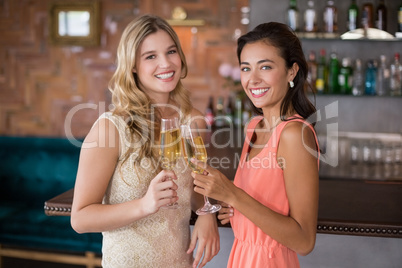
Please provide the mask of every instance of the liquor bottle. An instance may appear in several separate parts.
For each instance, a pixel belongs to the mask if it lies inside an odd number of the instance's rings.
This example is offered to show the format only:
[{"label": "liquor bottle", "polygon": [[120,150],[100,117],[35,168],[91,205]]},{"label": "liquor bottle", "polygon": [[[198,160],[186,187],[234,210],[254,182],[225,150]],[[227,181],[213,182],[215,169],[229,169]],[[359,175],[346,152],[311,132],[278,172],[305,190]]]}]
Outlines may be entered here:
[{"label": "liquor bottle", "polygon": [[208,105],[205,112],[205,118],[207,123],[211,126],[215,125],[214,124],[214,106],[213,102],[214,102],[213,96],[210,96]]},{"label": "liquor bottle", "polygon": [[224,100],[222,96],[219,96],[217,100],[216,110],[215,117],[214,122],[215,120],[215,126],[218,127],[222,127],[225,125],[224,110],[223,100]]},{"label": "liquor bottle", "polygon": [[235,108],[234,121],[234,125],[237,127],[241,127],[242,123],[242,100],[241,96],[237,95],[235,101]]},{"label": "liquor bottle", "polygon": [[314,51],[310,51],[308,58],[307,65],[308,63],[308,70],[307,81],[310,85],[313,91],[313,92],[317,92],[316,89],[317,70],[317,68],[316,55]]},{"label": "liquor bottle", "polygon": [[402,3],[399,7],[398,12],[398,22],[397,27],[398,25],[397,29],[398,27],[397,31],[399,32],[402,32]]},{"label": "liquor bottle", "polygon": [[316,12],[316,11],[314,7],[314,1],[310,0],[309,0],[307,4],[308,6],[304,14],[304,28],[305,32],[317,32]]},{"label": "liquor bottle", "polygon": [[330,94],[335,94],[339,93],[339,86],[338,82],[339,70],[339,61],[336,53],[334,52],[332,52],[330,56],[329,66],[328,77],[328,90]]},{"label": "liquor bottle", "polygon": [[341,67],[339,71],[338,80],[339,86],[339,90],[341,94],[351,94],[352,92],[352,88],[353,70],[351,66],[351,62],[350,58],[346,57],[342,59],[342,63]]},{"label": "liquor bottle", "polygon": [[390,94],[393,96],[401,96],[402,92],[402,66],[400,62],[400,55],[399,53],[395,53],[394,60],[390,67]]},{"label": "liquor bottle", "polygon": [[365,29],[374,27],[373,15],[374,11],[373,5],[371,2],[367,2],[363,4],[362,11],[362,28],[366,28]]},{"label": "liquor bottle", "polygon": [[324,32],[329,33],[333,33],[337,32],[337,9],[334,4],[334,1],[330,0],[326,2],[328,3],[327,4],[324,9],[324,19],[323,17],[324,23]]},{"label": "liquor bottle", "polygon": [[364,91],[364,79],[363,74],[362,63],[360,59],[356,59],[355,64],[355,66],[353,72],[353,84],[352,93],[354,96],[358,96],[363,95]]},{"label": "liquor bottle", "polygon": [[384,0],[380,0],[376,10],[376,28],[385,31],[387,30],[387,9],[385,5]]},{"label": "liquor bottle", "polygon": [[390,74],[388,67],[387,69],[386,56],[381,54],[380,59],[380,63],[377,72],[376,87],[377,95],[382,96],[387,95],[389,94],[388,90]]},{"label": "liquor bottle", "polygon": [[316,90],[318,94],[327,93],[327,72],[326,57],[326,53],[325,49],[321,49],[320,52],[320,58],[317,67],[316,86]]},{"label": "liquor bottle", "polygon": [[299,12],[297,6],[297,1],[295,0],[290,0],[289,4],[289,8],[287,10],[287,23],[294,31],[298,31],[299,29],[299,21],[298,23],[299,16]]},{"label": "liquor bottle", "polygon": [[375,61],[373,60],[368,60],[365,73],[365,94],[368,95],[376,95],[376,71]]},{"label": "liquor bottle", "polygon": [[352,0],[350,5],[348,9],[347,20],[347,29],[348,31],[355,30],[358,28],[358,7],[356,3],[356,0]]},{"label": "liquor bottle", "polygon": [[243,98],[243,104],[242,102],[243,107],[242,116],[242,126],[246,126],[245,125],[250,122],[249,121],[251,117],[252,112],[251,109],[251,101],[247,98]]},{"label": "liquor bottle", "polygon": [[233,107],[234,101],[230,95],[228,98],[228,101],[225,109],[226,123],[225,125],[232,126],[234,118],[234,111],[235,109]]}]

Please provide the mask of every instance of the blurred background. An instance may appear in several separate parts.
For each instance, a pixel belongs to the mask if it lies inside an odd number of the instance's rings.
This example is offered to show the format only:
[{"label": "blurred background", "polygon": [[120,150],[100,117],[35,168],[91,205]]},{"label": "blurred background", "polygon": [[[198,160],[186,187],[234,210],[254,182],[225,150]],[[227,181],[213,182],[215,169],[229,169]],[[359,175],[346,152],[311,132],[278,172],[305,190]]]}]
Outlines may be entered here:
[{"label": "blurred background", "polygon": [[[400,207],[402,138],[401,56],[402,50],[402,3],[398,0],[348,0],[326,1],[291,0],[287,1],[261,0],[79,0],[58,1],[54,0],[0,0],[0,137],[66,138],[83,139],[100,114],[109,109],[111,100],[108,83],[115,69],[116,51],[121,34],[127,24],[139,15],[152,13],[167,19],[178,34],[187,59],[189,73],[182,82],[190,92],[193,106],[205,113],[213,129],[228,127],[238,129],[246,124],[252,113],[239,84],[239,73],[236,55],[236,39],[262,22],[275,21],[289,24],[300,38],[309,66],[309,82],[314,95],[309,95],[319,111],[310,120],[315,122],[322,151],[320,178],[347,182],[354,180],[387,183],[387,188],[380,194],[383,202],[377,211]],[[303,267],[400,267],[401,229],[394,229],[397,233],[396,237],[384,238],[350,236],[318,235],[316,250],[309,256],[300,258]],[[225,267],[233,236],[229,228],[220,228],[222,240],[221,254],[207,267]],[[43,263],[6,258],[3,267],[57,267],[54,263]],[[2,181],[10,174],[8,164],[0,167]],[[63,11],[82,11],[77,18]],[[9,163],[15,162],[8,152],[1,155],[2,159],[10,158]],[[68,184],[73,185],[75,179],[73,175]],[[78,30],[69,27],[78,23]],[[33,183],[25,188],[36,188]],[[8,189],[3,188],[1,194],[7,193]],[[350,202],[351,209],[357,203]],[[0,228],[1,234],[9,234]],[[9,204],[2,200],[0,205]]]}]

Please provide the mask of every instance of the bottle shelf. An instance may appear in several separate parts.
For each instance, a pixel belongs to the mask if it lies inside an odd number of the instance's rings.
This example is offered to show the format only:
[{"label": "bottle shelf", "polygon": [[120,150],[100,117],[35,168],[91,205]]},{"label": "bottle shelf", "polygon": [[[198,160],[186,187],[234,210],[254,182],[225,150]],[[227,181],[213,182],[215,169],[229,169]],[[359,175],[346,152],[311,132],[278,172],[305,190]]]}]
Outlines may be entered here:
[{"label": "bottle shelf", "polygon": [[309,32],[296,32],[296,35],[302,40],[312,40],[325,41],[323,40],[332,41],[337,40],[341,41],[362,42],[402,42],[402,38],[383,39],[377,38],[369,38],[347,39],[342,39],[341,36],[343,34],[335,33],[331,33],[317,32],[313,33]]},{"label": "bottle shelf", "polygon": [[301,39],[317,39],[322,40],[320,39],[329,40],[340,39],[340,34],[338,33],[333,33],[315,32],[296,32],[296,35]]},{"label": "bottle shelf", "polygon": [[308,93],[308,96],[311,97],[315,96],[317,98],[356,98],[360,99],[369,98],[373,98],[392,99],[398,98],[402,99],[402,96],[381,95],[369,95],[365,94],[361,95],[343,94],[325,93],[315,93],[315,95],[311,94],[313,93]]}]

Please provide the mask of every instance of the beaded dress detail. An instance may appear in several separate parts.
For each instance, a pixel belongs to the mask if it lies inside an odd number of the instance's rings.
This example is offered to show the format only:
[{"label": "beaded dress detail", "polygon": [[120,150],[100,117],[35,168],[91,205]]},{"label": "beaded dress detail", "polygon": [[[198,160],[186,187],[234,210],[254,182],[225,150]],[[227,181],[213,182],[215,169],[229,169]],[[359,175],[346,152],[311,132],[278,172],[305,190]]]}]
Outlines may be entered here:
[{"label": "beaded dress detail", "polygon": [[[103,232],[102,265],[105,268],[160,267],[192,267],[193,255],[186,253],[190,243],[190,231],[189,222],[191,214],[190,198],[193,191],[190,170],[181,158],[173,168],[177,178],[179,202],[180,207],[176,209],[161,209],[156,213],[124,227],[110,231]],[[133,166],[133,160],[140,147],[134,141],[131,145],[135,150],[123,164],[124,155],[130,147],[130,138],[131,134],[123,118],[115,115],[110,112],[106,112],[99,117],[108,119],[115,125],[119,133],[120,147],[119,158],[115,172],[109,184],[103,200],[103,204],[117,204],[140,198],[144,196],[151,181],[157,173],[155,172],[150,158],[144,158],[139,166]]]}]

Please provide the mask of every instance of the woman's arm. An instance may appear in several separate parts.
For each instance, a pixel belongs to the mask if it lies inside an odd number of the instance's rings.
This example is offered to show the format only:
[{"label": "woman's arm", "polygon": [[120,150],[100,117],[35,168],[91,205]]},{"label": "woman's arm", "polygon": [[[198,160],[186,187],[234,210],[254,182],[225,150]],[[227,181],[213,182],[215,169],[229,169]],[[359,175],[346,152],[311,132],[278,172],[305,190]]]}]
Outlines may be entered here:
[{"label": "woman's arm", "polygon": [[[82,146],[74,191],[71,218],[71,224],[74,230],[79,233],[90,232],[99,232],[106,231],[122,227],[155,212],[162,206],[177,200],[175,189],[177,189],[176,184],[169,180],[165,181],[166,177],[176,178],[173,172],[169,171],[162,171],[153,179],[146,195],[142,198],[119,204],[111,205],[107,205],[101,204],[108,185],[115,171],[118,159],[119,151],[119,136],[118,131],[112,122],[106,119],[102,119],[97,122],[87,136]],[[168,188],[172,190],[162,191]],[[167,197],[174,197],[165,199]]]},{"label": "woman's arm", "polygon": [[[219,252],[220,248],[220,241],[218,228],[217,224],[216,213],[213,214],[198,216],[192,233],[191,242],[187,253],[193,253],[198,241],[198,246],[197,251],[195,255],[193,266],[196,267],[202,267],[208,262]],[[201,112],[193,108],[191,115],[192,120],[196,122],[200,130],[206,130],[206,124],[205,119]],[[191,201],[191,207],[194,212],[199,208],[203,206],[204,202],[204,197],[198,193],[194,192],[193,191]],[[200,135],[203,137],[204,143],[206,135],[205,131],[200,131]]]},{"label": "woman's arm", "polygon": [[316,145],[313,133],[309,128],[304,128],[302,123],[294,122],[290,122],[282,132],[277,156],[283,158],[284,166],[284,174],[286,191],[289,199],[290,212],[289,216],[278,213],[265,206],[253,198],[241,189],[237,187],[222,174],[218,171],[207,166],[208,176],[194,174],[196,187],[195,191],[201,194],[205,194],[211,197],[224,202],[228,204],[237,210],[253,222],[264,232],[275,240],[302,255],[306,255],[314,249],[316,231],[316,227],[318,208],[318,176],[317,157],[309,153],[305,146],[316,149]]}]

